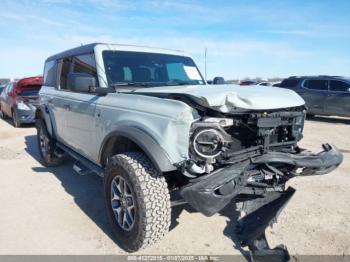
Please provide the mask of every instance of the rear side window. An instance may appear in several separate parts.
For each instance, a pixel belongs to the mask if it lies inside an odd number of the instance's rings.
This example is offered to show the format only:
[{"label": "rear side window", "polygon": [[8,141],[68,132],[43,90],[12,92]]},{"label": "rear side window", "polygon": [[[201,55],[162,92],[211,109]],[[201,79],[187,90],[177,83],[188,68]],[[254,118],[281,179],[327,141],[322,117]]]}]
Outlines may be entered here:
[{"label": "rear side window", "polygon": [[97,78],[97,74],[95,58],[94,54],[85,54],[83,55],[75,56],[73,59],[73,72],[76,73],[84,73],[94,77]]},{"label": "rear side window", "polygon": [[71,59],[69,58],[64,58],[59,62],[60,72],[60,78],[59,83],[60,89],[66,90],[67,88],[68,90],[67,81],[67,77],[70,71],[71,61]]},{"label": "rear side window", "polygon": [[56,78],[57,64],[55,60],[53,60],[45,63],[44,72],[44,76],[43,85],[48,86],[56,86]]},{"label": "rear side window", "polygon": [[333,91],[350,92],[350,84],[342,81],[331,80],[330,83],[330,90]]},{"label": "rear side window", "polygon": [[280,85],[280,87],[285,87],[289,88],[293,87],[297,87],[298,84],[300,80],[298,79],[285,79],[285,81],[284,79]]},{"label": "rear side window", "polygon": [[305,87],[309,89],[315,90],[326,91],[328,90],[328,81],[326,80],[306,80],[303,85]]}]

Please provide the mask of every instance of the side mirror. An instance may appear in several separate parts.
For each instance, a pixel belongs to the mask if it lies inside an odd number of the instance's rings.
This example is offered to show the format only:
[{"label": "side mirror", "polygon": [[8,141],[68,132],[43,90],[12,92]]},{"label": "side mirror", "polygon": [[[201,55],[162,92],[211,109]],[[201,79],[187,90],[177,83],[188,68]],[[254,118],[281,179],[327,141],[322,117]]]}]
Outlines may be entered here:
[{"label": "side mirror", "polygon": [[213,85],[216,85],[225,84],[225,81],[223,77],[215,77],[213,80]]},{"label": "side mirror", "polygon": [[80,92],[91,92],[91,88],[94,87],[96,87],[96,78],[90,75],[83,73],[69,73],[67,77],[67,87],[73,91]]}]

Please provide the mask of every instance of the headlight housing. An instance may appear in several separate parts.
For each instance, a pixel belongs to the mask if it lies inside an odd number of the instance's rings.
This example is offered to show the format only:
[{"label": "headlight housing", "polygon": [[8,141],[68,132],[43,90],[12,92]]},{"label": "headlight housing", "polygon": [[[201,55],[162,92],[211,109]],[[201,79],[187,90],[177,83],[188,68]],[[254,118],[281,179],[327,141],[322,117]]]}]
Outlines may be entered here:
[{"label": "headlight housing", "polygon": [[210,129],[203,129],[195,133],[194,136],[192,143],[193,148],[197,155],[204,158],[213,158],[218,156],[222,151],[223,141],[223,137],[219,132],[218,130],[212,128]]},{"label": "headlight housing", "polygon": [[31,110],[29,106],[27,105],[22,101],[21,101],[17,103],[17,108],[21,110]]}]

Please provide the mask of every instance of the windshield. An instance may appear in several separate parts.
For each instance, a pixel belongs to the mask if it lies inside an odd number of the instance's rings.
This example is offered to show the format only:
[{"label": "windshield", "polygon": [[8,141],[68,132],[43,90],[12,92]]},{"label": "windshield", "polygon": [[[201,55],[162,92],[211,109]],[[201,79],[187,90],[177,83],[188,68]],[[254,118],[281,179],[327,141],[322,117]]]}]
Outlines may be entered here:
[{"label": "windshield", "polygon": [[164,54],[138,52],[118,51],[104,51],[103,56],[108,84],[114,86],[123,86],[127,85],[147,87],[166,85],[201,85],[205,83],[200,73],[192,59],[188,57]]}]

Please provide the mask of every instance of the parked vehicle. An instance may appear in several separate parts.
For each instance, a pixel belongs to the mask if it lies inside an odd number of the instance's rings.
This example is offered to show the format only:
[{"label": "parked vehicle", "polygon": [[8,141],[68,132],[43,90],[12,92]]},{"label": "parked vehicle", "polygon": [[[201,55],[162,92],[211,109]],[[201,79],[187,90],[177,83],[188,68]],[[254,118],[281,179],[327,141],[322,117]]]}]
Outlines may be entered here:
[{"label": "parked vehicle", "polygon": [[7,85],[0,85],[0,96],[3,90],[6,86]]},{"label": "parked vehicle", "polygon": [[130,252],[136,251],[160,240],[169,230],[171,218],[171,208],[176,205],[187,203],[208,217],[220,211],[230,202],[245,202],[241,209],[249,215],[241,220],[240,236],[242,245],[247,245],[255,252],[266,248],[264,229],[271,219],[294,193],[294,189],[285,189],[285,183],[291,178],[300,176],[325,174],[336,168],[342,162],[342,155],[336,147],[325,144],[321,153],[314,154],[300,148],[296,145],[302,138],[305,114],[304,100],[292,90],[269,87],[241,87],[237,85],[207,85],[192,58],[183,52],[145,47],[105,44],[91,44],[66,51],[48,58],[45,63],[44,83],[40,93],[40,106],[36,112],[39,150],[44,166],[55,166],[61,164],[67,154],[77,159],[73,169],[82,175],[95,173],[103,178],[105,202],[109,220],[117,242],[121,247]]},{"label": "parked vehicle", "polygon": [[35,112],[38,105],[38,94],[42,84],[42,77],[27,77],[14,82],[10,82],[6,87],[1,94],[0,99],[0,109],[2,117],[11,117],[15,126],[20,127],[24,123],[35,123]]},{"label": "parked vehicle", "polygon": [[271,86],[273,85],[269,82],[260,82],[256,84],[259,86]]},{"label": "parked vehicle", "polygon": [[282,81],[279,86],[281,87],[290,89],[298,93],[305,101],[308,108],[307,115],[316,115],[335,116],[350,117],[350,78],[335,76],[302,76],[300,77],[290,77]]},{"label": "parked vehicle", "polygon": [[239,85],[243,86],[256,85],[258,84],[258,82],[249,80],[243,80],[245,81],[240,81]]}]

